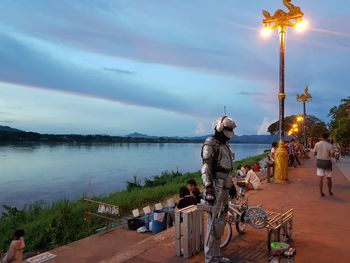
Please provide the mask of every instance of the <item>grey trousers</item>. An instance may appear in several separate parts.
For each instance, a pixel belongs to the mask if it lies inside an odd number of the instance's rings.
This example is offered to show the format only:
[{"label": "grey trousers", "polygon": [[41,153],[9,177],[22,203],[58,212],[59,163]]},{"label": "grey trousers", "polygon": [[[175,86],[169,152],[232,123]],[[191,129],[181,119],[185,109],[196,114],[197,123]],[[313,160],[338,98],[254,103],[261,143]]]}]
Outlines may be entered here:
[{"label": "grey trousers", "polygon": [[[216,197],[220,195],[222,190],[223,197],[222,195],[222,202],[215,201],[214,206],[218,206],[218,210],[222,205],[222,210],[219,217],[213,219],[211,214],[209,212],[208,219],[208,226],[207,235],[209,234],[209,240],[207,245],[206,243],[204,248],[205,256],[205,263],[218,263],[221,257],[220,248],[221,238],[223,234],[226,221],[227,209],[228,199],[228,195],[229,191],[226,189],[218,188],[214,187],[214,193]],[[213,224],[212,231],[209,233],[209,228],[211,220],[214,220]]]}]

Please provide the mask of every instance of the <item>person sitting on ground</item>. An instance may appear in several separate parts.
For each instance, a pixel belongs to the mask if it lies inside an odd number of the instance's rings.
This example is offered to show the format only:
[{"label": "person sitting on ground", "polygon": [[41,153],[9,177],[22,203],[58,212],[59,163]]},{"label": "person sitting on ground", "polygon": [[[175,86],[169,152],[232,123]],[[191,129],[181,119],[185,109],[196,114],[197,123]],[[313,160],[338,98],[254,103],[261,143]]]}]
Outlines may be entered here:
[{"label": "person sitting on ground", "polygon": [[18,263],[22,262],[23,258],[23,251],[25,247],[24,236],[24,230],[20,229],[18,229],[14,232],[13,239],[7,252],[2,260],[2,263]]},{"label": "person sitting on ground", "polygon": [[261,168],[259,163],[255,163],[252,169],[255,173],[260,172]]},{"label": "person sitting on ground", "polygon": [[184,186],[180,188],[179,193],[180,199],[177,205],[177,208],[180,209],[193,205],[196,205],[197,203],[197,201],[195,197],[193,196],[191,196],[190,192],[186,186]]},{"label": "person sitting on ground", "polygon": [[197,184],[195,180],[193,179],[189,179],[187,182],[187,187],[190,192],[190,194],[196,198],[198,204],[199,202],[200,204],[202,197],[202,195],[198,187],[197,188]]},{"label": "person sitting on ground", "polygon": [[[196,205],[197,203],[197,198],[192,195],[191,194],[189,189],[185,186],[184,186],[179,189],[179,193],[180,199],[176,205],[176,209],[181,209],[192,205]],[[167,226],[168,228],[172,227],[175,221],[175,214],[174,210],[171,210],[167,212]]]},{"label": "person sitting on ground", "polygon": [[244,166],[247,175],[245,179],[247,184],[247,190],[257,190],[262,189],[262,185],[261,180],[257,174],[252,170],[250,165],[246,165]]},{"label": "person sitting on ground", "polygon": [[246,174],[245,173],[243,169],[242,171],[242,166],[240,165],[238,165],[236,173],[236,179],[241,179],[245,178]]}]

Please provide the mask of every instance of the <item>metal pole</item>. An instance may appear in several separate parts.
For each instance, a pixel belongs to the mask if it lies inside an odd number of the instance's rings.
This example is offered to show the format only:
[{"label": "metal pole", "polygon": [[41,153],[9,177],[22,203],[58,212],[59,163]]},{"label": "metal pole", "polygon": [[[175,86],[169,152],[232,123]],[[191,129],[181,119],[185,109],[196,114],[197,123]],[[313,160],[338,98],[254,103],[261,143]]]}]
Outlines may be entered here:
[{"label": "metal pole", "polygon": [[286,96],[284,91],[285,81],[285,48],[286,30],[286,26],[282,25],[280,28],[280,56],[279,79],[279,92],[278,96],[279,102],[279,129],[280,141],[277,149],[275,153],[274,174],[275,178],[275,182],[282,182],[288,180],[288,153],[285,147],[284,140],[285,139],[284,134],[284,101]]},{"label": "metal pole", "polygon": [[279,129],[280,141],[284,142],[284,110],[285,90],[285,48],[286,30],[285,26],[281,26],[280,31],[280,57],[279,78]]},{"label": "metal pole", "polygon": [[304,147],[307,148],[307,141],[306,126],[306,101],[304,101],[303,104],[303,116],[304,114],[303,118],[304,116],[303,121],[303,125],[304,141]]}]

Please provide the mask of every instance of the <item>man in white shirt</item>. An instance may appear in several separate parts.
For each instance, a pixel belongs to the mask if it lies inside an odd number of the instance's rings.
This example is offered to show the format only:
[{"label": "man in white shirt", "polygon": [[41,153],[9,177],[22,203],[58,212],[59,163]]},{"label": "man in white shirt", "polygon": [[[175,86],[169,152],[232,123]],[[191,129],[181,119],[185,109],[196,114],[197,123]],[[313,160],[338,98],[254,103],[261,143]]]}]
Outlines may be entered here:
[{"label": "man in white shirt", "polygon": [[320,195],[322,196],[326,196],[323,192],[323,179],[326,175],[329,194],[329,195],[333,195],[332,190],[332,164],[331,159],[333,152],[333,146],[327,140],[329,136],[329,134],[327,133],[323,133],[321,137],[319,142],[315,144],[314,150],[314,154],[317,158],[317,174],[320,178],[319,184],[320,190]]},{"label": "man in white shirt", "polygon": [[261,180],[257,174],[252,170],[250,165],[245,165],[244,167],[246,172],[246,176],[245,179],[247,183],[247,189],[250,190],[258,190],[262,189],[262,185]]}]

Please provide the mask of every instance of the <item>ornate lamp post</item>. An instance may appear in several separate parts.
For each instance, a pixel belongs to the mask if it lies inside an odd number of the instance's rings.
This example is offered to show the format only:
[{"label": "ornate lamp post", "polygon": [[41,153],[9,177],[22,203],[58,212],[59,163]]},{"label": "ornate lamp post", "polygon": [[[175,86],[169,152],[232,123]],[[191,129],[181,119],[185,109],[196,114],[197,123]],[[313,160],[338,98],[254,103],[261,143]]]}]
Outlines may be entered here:
[{"label": "ornate lamp post", "polygon": [[267,36],[275,29],[279,29],[280,43],[280,48],[279,81],[279,92],[278,96],[279,102],[279,128],[280,142],[275,154],[275,177],[277,182],[282,182],[288,180],[288,154],[285,147],[284,140],[284,103],[286,95],[285,94],[285,43],[287,27],[293,27],[299,31],[303,31],[307,25],[305,21],[301,21],[304,15],[301,11],[299,7],[293,5],[290,0],[283,0],[283,4],[288,8],[288,12],[279,9],[272,15],[267,11],[263,10],[264,17],[263,22],[264,28],[262,32],[263,36]]},{"label": "ornate lamp post", "polygon": [[312,96],[311,95],[308,91],[308,86],[306,86],[306,87],[303,94],[297,94],[297,96],[296,97],[298,102],[302,102],[303,104],[303,135],[304,147],[308,148],[307,147],[307,142],[306,125],[306,102],[310,102],[312,100]]}]

